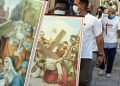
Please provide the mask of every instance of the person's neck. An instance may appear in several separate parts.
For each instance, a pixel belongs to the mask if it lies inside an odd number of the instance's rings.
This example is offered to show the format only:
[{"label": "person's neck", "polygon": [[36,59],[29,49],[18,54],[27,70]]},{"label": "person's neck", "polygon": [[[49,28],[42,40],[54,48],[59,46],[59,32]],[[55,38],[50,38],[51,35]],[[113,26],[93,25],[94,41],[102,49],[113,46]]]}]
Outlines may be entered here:
[{"label": "person's neck", "polygon": [[80,16],[84,17],[88,12],[86,11],[82,11],[79,13],[79,17]]}]

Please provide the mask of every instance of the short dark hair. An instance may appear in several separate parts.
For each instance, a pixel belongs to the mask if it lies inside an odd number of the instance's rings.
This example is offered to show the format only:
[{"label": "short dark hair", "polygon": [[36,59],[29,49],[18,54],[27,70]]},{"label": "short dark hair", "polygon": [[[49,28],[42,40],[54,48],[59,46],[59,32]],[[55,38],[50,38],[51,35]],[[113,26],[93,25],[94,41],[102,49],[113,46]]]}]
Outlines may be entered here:
[{"label": "short dark hair", "polygon": [[69,2],[66,0],[56,0],[55,5],[58,3],[61,3],[66,5],[66,10],[69,10],[70,6]]},{"label": "short dark hair", "polygon": [[89,0],[80,0],[80,3],[85,5],[86,10],[87,9],[89,4]]},{"label": "short dark hair", "polygon": [[103,11],[106,9],[102,6],[101,6],[97,8],[100,9]]}]

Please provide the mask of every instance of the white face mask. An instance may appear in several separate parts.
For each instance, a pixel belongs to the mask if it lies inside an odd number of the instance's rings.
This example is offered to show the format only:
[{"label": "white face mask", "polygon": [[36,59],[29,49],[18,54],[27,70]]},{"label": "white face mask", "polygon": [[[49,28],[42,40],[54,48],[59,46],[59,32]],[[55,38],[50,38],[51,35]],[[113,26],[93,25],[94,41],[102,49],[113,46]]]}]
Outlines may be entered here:
[{"label": "white face mask", "polygon": [[54,14],[59,15],[65,15],[65,11],[57,10],[56,11],[55,9]]},{"label": "white face mask", "polygon": [[77,6],[75,5],[73,5],[73,11],[78,15],[80,11],[79,11]]}]

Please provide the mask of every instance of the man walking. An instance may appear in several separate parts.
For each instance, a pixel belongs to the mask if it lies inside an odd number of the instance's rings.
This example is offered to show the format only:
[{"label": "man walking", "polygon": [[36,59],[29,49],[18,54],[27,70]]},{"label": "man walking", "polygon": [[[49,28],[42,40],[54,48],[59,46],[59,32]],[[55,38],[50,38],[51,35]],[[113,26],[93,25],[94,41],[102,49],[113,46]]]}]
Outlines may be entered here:
[{"label": "man walking", "polygon": [[75,0],[74,5],[75,3],[74,7],[75,9],[75,5],[77,9],[75,10],[79,10],[76,12],[79,12],[79,16],[84,16],[84,20],[83,23],[84,21],[83,34],[82,50],[81,62],[80,66],[80,70],[79,85],[80,86],[90,86],[92,78],[92,73],[94,68],[93,53],[94,41],[95,39],[97,44],[98,50],[98,54],[97,63],[100,64],[103,62],[104,56],[103,40],[102,33],[102,25],[98,20],[97,18],[88,13],[87,14],[87,9],[89,2],[89,0]]},{"label": "man walking", "polygon": [[110,8],[108,10],[108,16],[106,17],[102,20],[103,28],[104,45],[104,47],[106,58],[106,62],[104,62],[100,65],[100,69],[102,70],[99,71],[99,75],[103,75],[105,67],[105,63],[106,63],[107,66],[106,71],[106,77],[109,78],[111,77],[111,74],[114,61],[116,53],[116,49],[118,44],[116,43],[118,43],[117,36],[117,32],[120,32],[120,21],[118,16],[115,16],[116,11],[114,10],[116,9]]}]

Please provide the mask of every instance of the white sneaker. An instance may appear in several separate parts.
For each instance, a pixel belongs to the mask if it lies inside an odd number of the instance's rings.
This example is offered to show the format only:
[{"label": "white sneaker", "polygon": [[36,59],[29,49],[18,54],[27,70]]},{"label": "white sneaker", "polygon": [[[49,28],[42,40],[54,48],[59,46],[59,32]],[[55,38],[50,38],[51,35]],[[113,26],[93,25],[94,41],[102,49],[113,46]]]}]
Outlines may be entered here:
[{"label": "white sneaker", "polygon": [[113,76],[110,74],[111,73],[107,74],[106,75],[107,78],[111,78]]},{"label": "white sneaker", "polygon": [[99,74],[99,76],[103,76],[104,74],[104,70],[100,69]]}]

